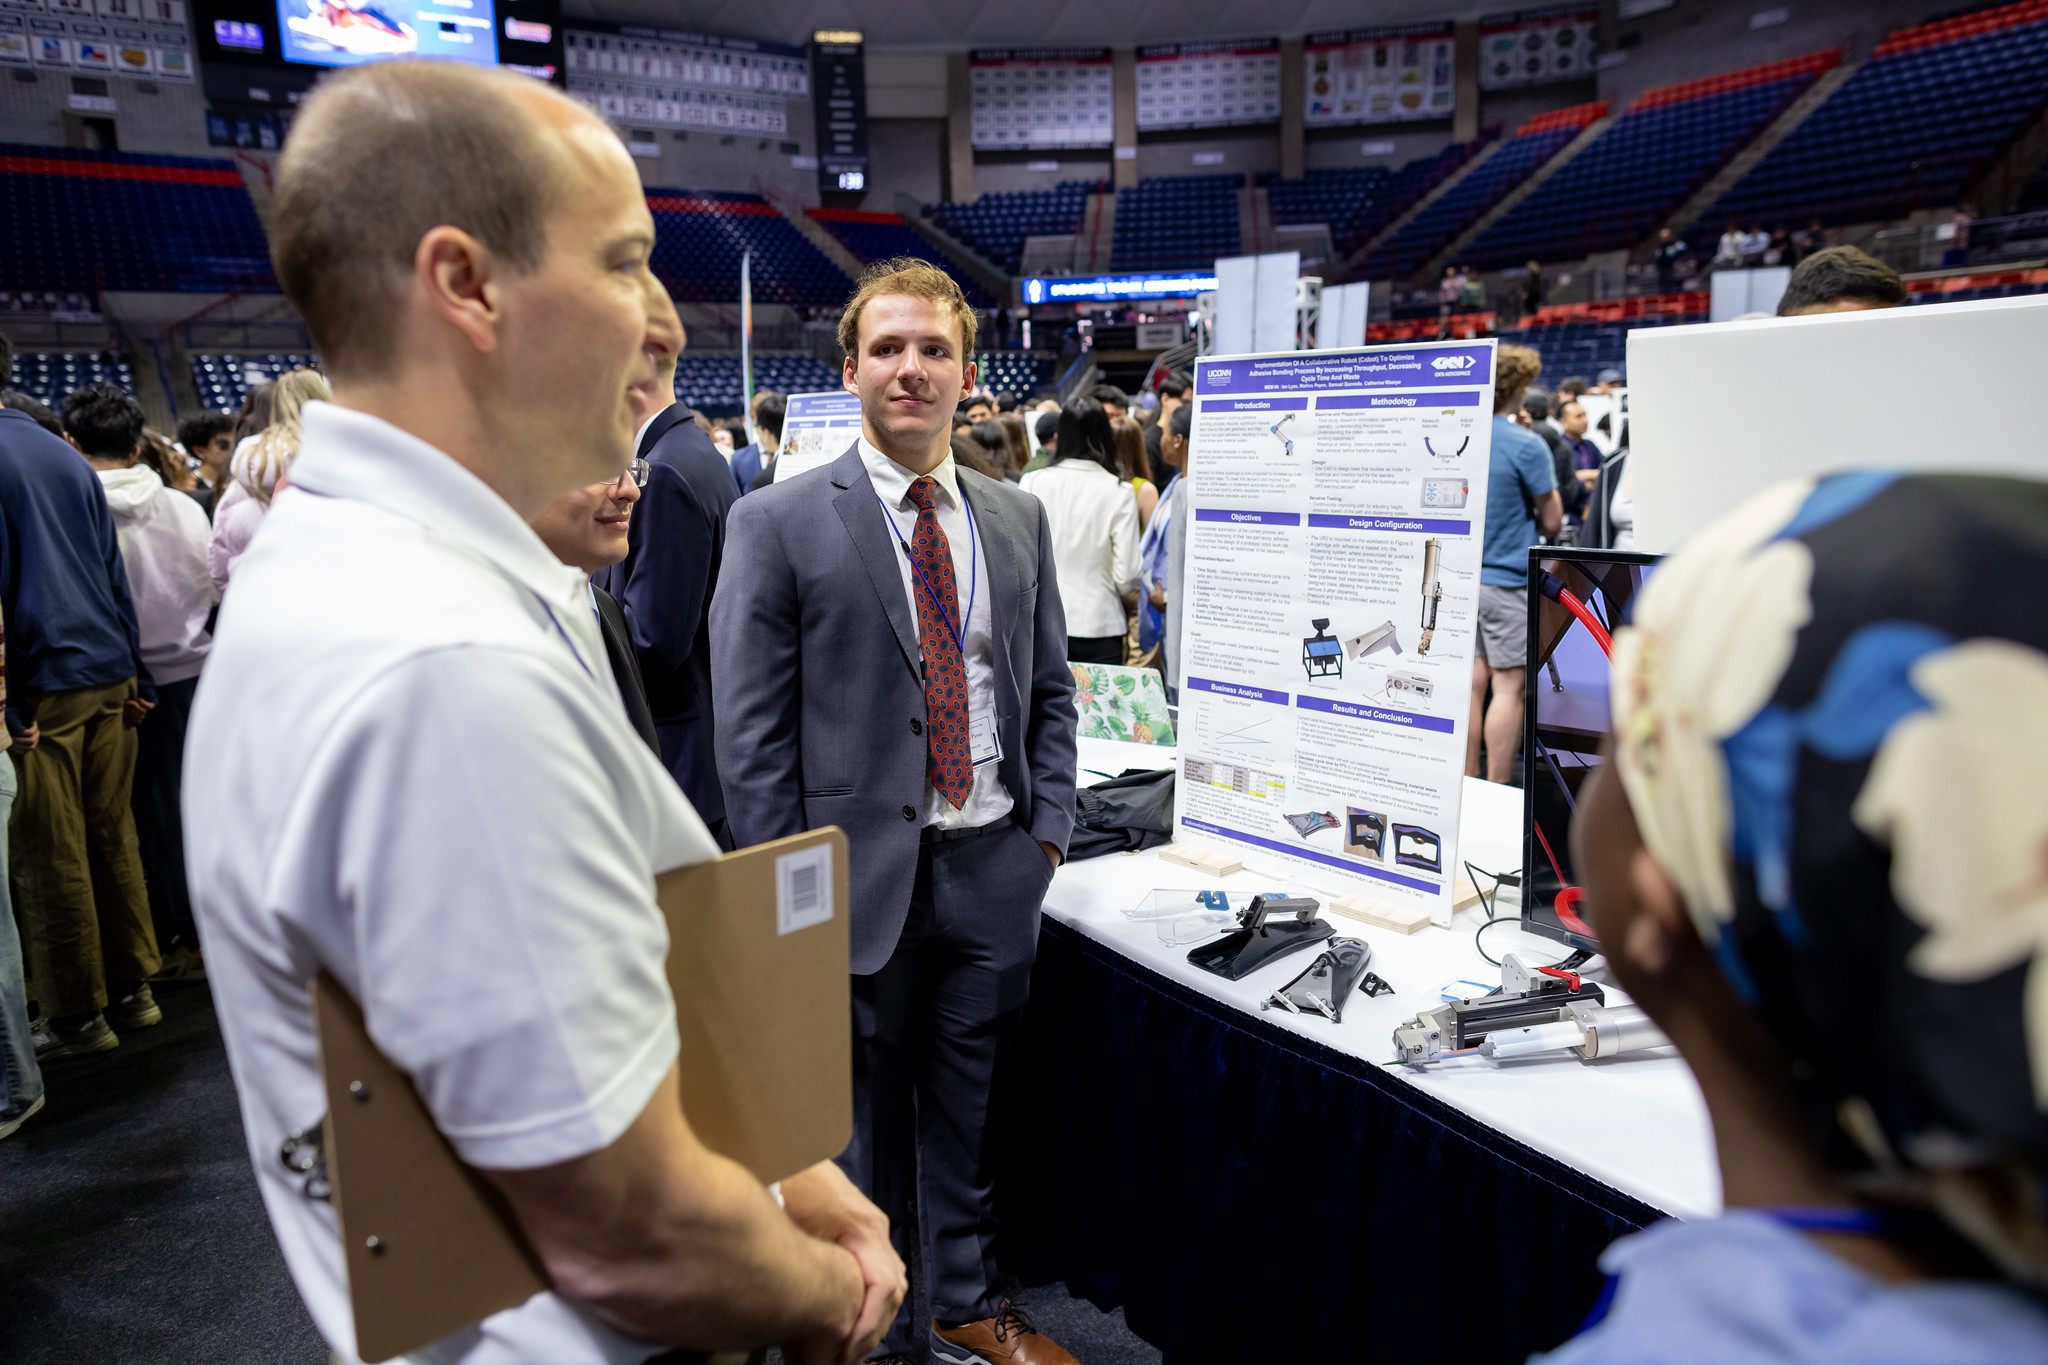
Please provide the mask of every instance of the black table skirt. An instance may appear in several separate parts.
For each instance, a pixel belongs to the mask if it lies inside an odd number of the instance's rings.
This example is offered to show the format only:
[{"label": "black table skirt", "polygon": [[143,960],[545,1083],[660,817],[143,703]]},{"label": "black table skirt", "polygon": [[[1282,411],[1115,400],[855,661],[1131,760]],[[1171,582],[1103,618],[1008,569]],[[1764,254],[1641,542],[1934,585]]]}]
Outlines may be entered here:
[{"label": "black table skirt", "polygon": [[1030,1283],[1060,1281],[1104,1310],[1121,1305],[1134,1332],[1162,1349],[1167,1365],[1321,1362],[1514,1362],[1571,1336],[1601,1287],[1595,1258],[1612,1239],[1661,1217],[1658,1211],[1500,1133],[1361,1061],[1204,998],[1049,917],[1044,924],[1030,1002],[997,1103],[994,1151],[1001,1267]]}]

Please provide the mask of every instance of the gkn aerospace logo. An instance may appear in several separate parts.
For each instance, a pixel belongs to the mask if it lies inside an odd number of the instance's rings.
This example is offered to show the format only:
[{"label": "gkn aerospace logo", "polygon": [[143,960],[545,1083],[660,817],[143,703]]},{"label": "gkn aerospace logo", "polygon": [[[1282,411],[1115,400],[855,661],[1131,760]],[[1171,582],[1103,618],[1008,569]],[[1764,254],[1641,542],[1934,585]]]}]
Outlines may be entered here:
[{"label": "gkn aerospace logo", "polygon": [[1434,358],[1431,362],[1432,368],[1440,373],[1469,371],[1477,364],[1477,358],[1469,355],[1445,355]]}]

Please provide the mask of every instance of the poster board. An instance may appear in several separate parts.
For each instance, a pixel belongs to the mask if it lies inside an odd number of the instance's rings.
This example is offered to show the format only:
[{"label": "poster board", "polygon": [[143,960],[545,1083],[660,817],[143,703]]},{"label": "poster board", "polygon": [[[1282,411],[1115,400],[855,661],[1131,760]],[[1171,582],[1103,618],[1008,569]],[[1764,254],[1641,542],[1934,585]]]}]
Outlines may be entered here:
[{"label": "poster board", "polygon": [[1488,341],[1198,359],[1189,469],[1189,522],[1175,838],[1217,845],[1322,887],[1428,912],[1441,925],[1451,919],[1491,435],[1494,344]]},{"label": "poster board", "polygon": [[[670,928],[668,979],[677,1003],[681,1105],[707,1148],[738,1161],[765,1185],[840,1153],[852,1135],[848,860],[844,832],[828,826],[674,870],[657,879],[656,897]],[[360,1009],[338,982],[324,973],[313,985],[327,1109],[325,1151],[348,1272],[359,1356],[373,1363],[423,1347],[550,1287],[545,1271],[495,1186],[463,1164],[436,1127],[408,1078],[380,1054],[367,1034]]]},{"label": "poster board", "polygon": [[1316,340],[1317,348],[1327,350],[1363,346],[1366,340],[1369,317],[1369,283],[1360,282],[1340,285],[1325,285],[1321,291]]},{"label": "poster board", "polygon": [[781,442],[776,458],[775,482],[781,483],[838,459],[859,437],[861,426],[859,397],[841,390],[793,395],[788,397]]},{"label": "poster board", "polygon": [[[2048,479],[2048,455],[2036,402],[2041,356],[2048,353],[2048,295],[1740,322],[1637,329],[1629,339],[1631,451],[1628,476],[1634,502],[1636,550],[1674,552],[1690,534],[1774,482],[1859,467],[1885,466],[1914,471],[2005,473]],[[1967,395],[1967,403],[1920,400],[1919,395]]]}]

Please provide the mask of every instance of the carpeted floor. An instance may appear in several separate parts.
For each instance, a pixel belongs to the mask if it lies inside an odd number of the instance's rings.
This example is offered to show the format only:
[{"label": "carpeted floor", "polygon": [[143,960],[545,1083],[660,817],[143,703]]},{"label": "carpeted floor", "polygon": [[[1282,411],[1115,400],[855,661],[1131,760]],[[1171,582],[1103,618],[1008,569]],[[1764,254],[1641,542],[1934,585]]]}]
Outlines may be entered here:
[{"label": "carpeted floor", "polygon": [[[47,1108],[0,1146],[0,1361],[17,1365],[326,1365],[328,1356],[293,1288],[267,1224],[248,1164],[235,1094],[205,986],[164,984],[155,987],[166,1022],[124,1036],[120,1049],[101,1056],[58,1063],[47,1070]],[[1128,1332],[1120,1312],[1106,1315],[1055,1285],[1017,1292],[1043,1329],[1088,1365],[1158,1365],[1160,1354]]]}]

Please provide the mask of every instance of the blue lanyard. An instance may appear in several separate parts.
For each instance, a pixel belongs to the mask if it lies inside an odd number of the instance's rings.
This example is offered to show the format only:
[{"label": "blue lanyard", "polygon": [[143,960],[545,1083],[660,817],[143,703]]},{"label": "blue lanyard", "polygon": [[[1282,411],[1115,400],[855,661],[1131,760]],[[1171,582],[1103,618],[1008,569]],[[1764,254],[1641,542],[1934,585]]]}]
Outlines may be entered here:
[{"label": "blue lanyard", "polygon": [[887,522],[898,541],[918,580],[922,582],[948,632],[954,639],[964,659],[965,653],[964,626],[971,618],[978,586],[978,540],[971,505],[963,493],[960,498],[967,519],[970,535],[971,559],[970,594],[966,615],[957,628],[936,591],[916,559],[908,543],[903,539],[887,504],[877,492],[877,501],[884,511]]}]

